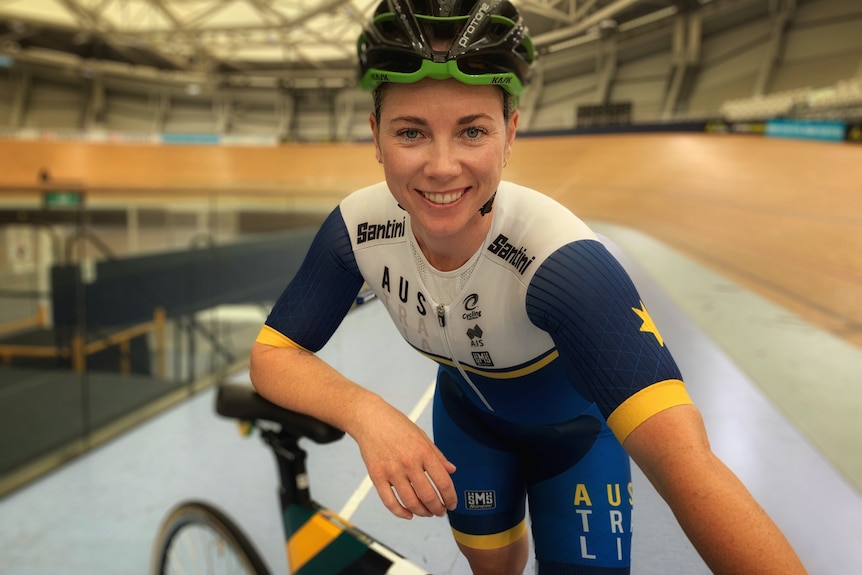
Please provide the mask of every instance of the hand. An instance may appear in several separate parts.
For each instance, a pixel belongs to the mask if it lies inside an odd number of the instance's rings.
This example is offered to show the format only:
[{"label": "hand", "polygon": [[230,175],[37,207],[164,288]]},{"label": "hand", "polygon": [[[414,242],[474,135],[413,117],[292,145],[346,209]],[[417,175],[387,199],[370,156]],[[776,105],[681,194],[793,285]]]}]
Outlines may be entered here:
[{"label": "hand", "polygon": [[370,477],[384,505],[395,515],[409,520],[415,515],[425,517],[445,515],[447,509],[454,509],[457,504],[457,497],[450,475],[456,468],[433,443],[426,433],[403,414],[387,403],[380,401],[363,414],[364,420],[354,433]]}]

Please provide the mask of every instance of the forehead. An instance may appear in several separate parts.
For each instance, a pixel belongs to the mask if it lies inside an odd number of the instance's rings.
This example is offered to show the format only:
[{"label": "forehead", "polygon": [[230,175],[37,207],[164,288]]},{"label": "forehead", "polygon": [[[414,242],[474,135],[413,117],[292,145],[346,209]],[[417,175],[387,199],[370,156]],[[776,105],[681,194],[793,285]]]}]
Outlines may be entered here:
[{"label": "forehead", "polygon": [[397,110],[398,115],[408,111],[413,115],[439,115],[443,114],[482,113],[497,117],[501,116],[503,101],[503,92],[498,86],[470,86],[453,79],[439,80],[427,78],[418,82],[407,84],[390,83],[386,85],[381,103],[381,111],[385,112]]}]

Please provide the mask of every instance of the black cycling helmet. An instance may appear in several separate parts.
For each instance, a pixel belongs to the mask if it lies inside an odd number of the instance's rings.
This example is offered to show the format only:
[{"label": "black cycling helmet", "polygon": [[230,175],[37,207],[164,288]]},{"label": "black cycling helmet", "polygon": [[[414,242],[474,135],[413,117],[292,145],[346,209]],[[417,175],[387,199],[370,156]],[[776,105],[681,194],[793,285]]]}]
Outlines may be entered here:
[{"label": "black cycling helmet", "polygon": [[358,40],[361,87],[372,91],[385,82],[412,83],[427,77],[438,79],[453,78],[470,85],[498,85],[517,98],[529,83],[535,51],[522,18],[515,6],[508,0],[382,0]]}]

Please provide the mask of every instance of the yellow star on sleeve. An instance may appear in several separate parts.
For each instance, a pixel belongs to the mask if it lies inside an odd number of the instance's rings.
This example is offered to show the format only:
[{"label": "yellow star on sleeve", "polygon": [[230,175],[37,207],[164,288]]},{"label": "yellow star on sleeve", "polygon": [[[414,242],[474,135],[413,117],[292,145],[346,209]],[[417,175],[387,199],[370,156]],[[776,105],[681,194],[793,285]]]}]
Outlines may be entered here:
[{"label": "yellow star on sleeve", "polygon": [[662,348],[664,345],[663,339],[659,332],[657,327],[647,311],[642,301],[640,301],[640,308],[631,307],[632,310],[643,322],[638,331],[652,333],[655,337]]}]

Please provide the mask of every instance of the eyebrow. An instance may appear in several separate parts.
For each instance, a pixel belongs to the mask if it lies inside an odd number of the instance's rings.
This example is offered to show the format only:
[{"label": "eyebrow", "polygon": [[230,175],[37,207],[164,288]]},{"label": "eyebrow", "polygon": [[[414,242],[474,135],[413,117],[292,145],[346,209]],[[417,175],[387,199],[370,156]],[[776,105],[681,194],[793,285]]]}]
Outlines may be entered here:
[{"label": "eyebrow", "polygon": [[411,116],[400,116],[392,119],[389,123],[403,122],[407,123],[423,125],[427,125],[427,121],[421,117]]},{"label": "eyebrow", "polygon": [[[457,123],[460,125],[468,125],[480,119],[494,120],[491,116],[483,113],[473,114],[459,118]],[[398,116],[391,120],[392,123],[399,122],[411,123],[427,127],[428,123],[424,118],[413,116]]]}]

